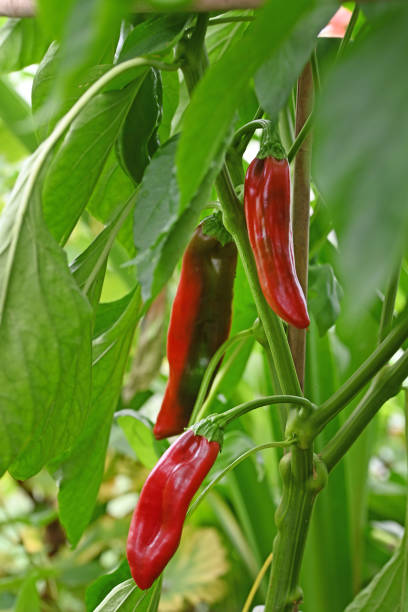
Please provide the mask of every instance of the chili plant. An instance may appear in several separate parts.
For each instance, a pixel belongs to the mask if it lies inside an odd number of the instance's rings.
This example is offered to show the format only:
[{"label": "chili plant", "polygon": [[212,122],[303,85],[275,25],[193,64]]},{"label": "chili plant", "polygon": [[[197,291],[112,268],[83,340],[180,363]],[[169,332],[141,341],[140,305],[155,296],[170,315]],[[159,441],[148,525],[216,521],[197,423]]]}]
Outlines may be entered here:
[{"label": "chili plant", "polygon": [[406,3],[360,2],[341,7],[333,0],[269,0],[259,8],[250,3],[228,11],[219,3],[150,2],[139,11],[133,1],[74,0],[61,6],[41,0],[34,5],[10,0],[0,24],[0,183],[2,187],[0,225],[0,524],[0,608],[7,610],[250,610],[259,604],[267,612],[383,611],[408,609],[406,515],[405,380],[408,376],[406,149],[408,130],[405,83],[408,16]]}]

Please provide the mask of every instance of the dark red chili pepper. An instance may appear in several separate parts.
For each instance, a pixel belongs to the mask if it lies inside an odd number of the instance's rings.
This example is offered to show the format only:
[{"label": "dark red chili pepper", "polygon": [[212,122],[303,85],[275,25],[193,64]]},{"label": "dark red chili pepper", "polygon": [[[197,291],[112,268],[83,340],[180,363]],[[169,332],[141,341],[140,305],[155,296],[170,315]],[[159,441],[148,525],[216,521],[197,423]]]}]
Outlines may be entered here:
[{"label": "dark red chili pepper", "polygon": [[190,502],[205,477],[214,463],[220,449],[219,441],[208,441],[206,437],[195,435],[192,430],[188,430],[166,450],[146,480],[133,515],[129,531],[127,545],[127,556],[132,576],[140,589],[147,589],[161,573],[175,552],[179,544],[186,513]]},{"label": "dark red chili pepper", "polygon": [[310,324],[305,297],[296,273],[293,250],[293,240],[290,219],[290,176],[288,160],[268,156],[262,159],[255,158],[249,166],[246,174],[244,196],[245,212],[249,238],[255,258],[259,280],[264,296],[273,310],[285,321],[298,328],[305,328]]},{"label": "dark red chili pepper", "polygon": [[207,235],[203,231],[203,224],[199,224],[183,256],[181,275],[171,314],[167,343],[167,354],[169,365],[169,378],[161,408],[154,429],[154,435],[158,439],[181,433],[188,424],[205,370],[211,358],[219,347],[228,337],[231,321],[231,308],[233,288],[237,257],[236,245],[232,242],[222,245],[216,237]]}]

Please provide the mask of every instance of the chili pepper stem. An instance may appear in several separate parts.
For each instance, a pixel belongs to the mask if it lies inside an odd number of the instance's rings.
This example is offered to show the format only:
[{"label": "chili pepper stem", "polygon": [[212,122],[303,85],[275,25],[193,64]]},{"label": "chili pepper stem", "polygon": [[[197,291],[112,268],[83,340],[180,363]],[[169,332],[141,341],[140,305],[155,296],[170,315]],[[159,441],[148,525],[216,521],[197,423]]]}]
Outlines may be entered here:
[{"label": "chili pepper stem", "polygon": [[264,406],[278,404],[289,404],[301,406],[307,415],[311,414],[317,407],[309,400],[301,396],[287,395],[273,395],[271,396],[267,396],[246,402],[222,413],[212,416],[213,422],[216,422],[221,428],[225,428],[230,422],[252,410]]},{"label": "chili pepper stem", "polygon": [[286,448],[292,446],[295,442],[294,438],[290,440],[287,440],[265,443],[254,447],[246,451],[240,455],[230,464],[225,468],[203,489],[190,506],[186,516],[188,516],[194,511],[203,500],[204,498],[215,485],[218,482],[230,471],[231,471],[247,458],[253,454],[260,451],[272,448]]}]

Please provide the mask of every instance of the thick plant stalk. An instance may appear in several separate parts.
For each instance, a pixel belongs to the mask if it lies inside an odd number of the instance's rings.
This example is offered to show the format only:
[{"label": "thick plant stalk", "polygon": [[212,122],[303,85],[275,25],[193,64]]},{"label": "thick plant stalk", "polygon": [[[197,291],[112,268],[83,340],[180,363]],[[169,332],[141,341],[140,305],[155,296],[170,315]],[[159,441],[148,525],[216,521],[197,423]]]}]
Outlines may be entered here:
[{"label": "thick plant stalk", "polygon": [[[283,498],[277,512],[280,517],[277,537],[274,542],[272,568],[266,601],[265,612],[291,612],[300,597],[298,582],[305,541],[315,495],[317,491],[313,486],[314,471],[312,448],[300,449],[294,446],[290,455],[286,455],[290,460],[289,469],[286,464],[287,475],[283,484]],[[216,180],[216,188],[222,205],[224,222],[234,239],[246,274],[253,298],[263,327],[282,394],[289,395],[302,395],[300,386],[289,347],[281,321],[273,312],[264,298],[258,279],[255,262],[248,236],[243,209],[236,195],[230,176],[230,169],[225,166]],[[192,47],[183,50],[181,65],[186,81],[187,87],[191,91],[201,76],[200,71],[203,66],[202,59],[198,55],[198,41],[204,41],[203,28],[203,20],[198,21],[196,34],[191,37]],[[291,413],[297,412],[297,407],[291,407]],[[202,47],[201,54],[205,55]]]},{"label": "thick plant stalk", "polygon": [[[305,296],[307,298],[307,288],[309,241],[310,178],[311,158],[311,138],[310,131],[296,155],[294,165],[293,198],[293,205],[292,209],[293,223],[294,251],[297,275]],[[313,74],[310,61],[304,69],[298,81],[296,113],[296,137],[300,133],[312,110],[313,102]],[[301,387],[304,388],[305,361],[306,331],[290,325],[288,331],[288,339]]]}]

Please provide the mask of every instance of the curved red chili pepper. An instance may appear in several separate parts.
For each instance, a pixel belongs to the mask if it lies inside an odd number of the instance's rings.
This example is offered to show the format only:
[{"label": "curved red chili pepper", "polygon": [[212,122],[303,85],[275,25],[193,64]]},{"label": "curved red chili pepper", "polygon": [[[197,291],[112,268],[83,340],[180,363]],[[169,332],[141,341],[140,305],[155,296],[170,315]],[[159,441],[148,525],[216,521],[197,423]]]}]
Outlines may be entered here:
[{"label": "curved red chili pepper", "polygon": [[254,254],[260,283],[264,296],[273,310],[285,321],[298,328],[305,328],[310,324],[305,297],[296,273],[293,250],[293,240],[290,219],[290,178],[289,165],[286,159],[277,159],[273,157],[267,157],[263,159],[256,158],[251,162],[246,173],[244,194],[245,212],[250,243]]},{"label": "curved red chili pepper", "polygon": [[161,408],[154,429],[154,435],[158,439],[181,433],[188,424],[205,370],[211,358],[222,343],[228,338],[231,322],[231,307],[237,256],[236,245],[232,242],[222,245],[215,237],[204,234],[201,224],[196,230],[183,256],[181,275],[171,314],[167,343],[167,354],[169,365],[169,378]]},{"label": "curved red chili pepper", "polygon": [[127,545],[127,556],[132,576],[140,589],[147,589],[161,573],[175,552],[179,544],[186,513],[190,502],[205,477],[214,463],[220,449],[219,443],[215,441],[209,442],[205,437],[194,434],[192,430],[188,430],[166,450],[146,480],[133,515],[129,531]]}]

